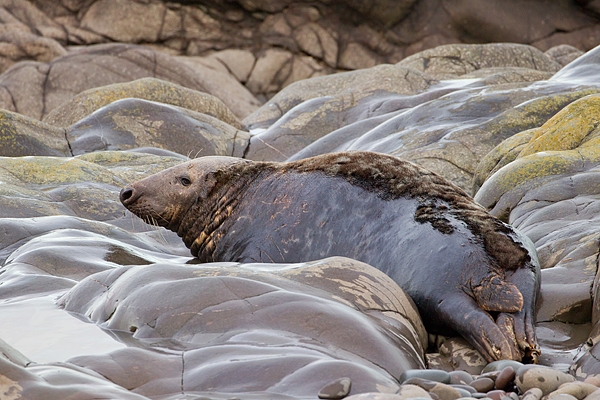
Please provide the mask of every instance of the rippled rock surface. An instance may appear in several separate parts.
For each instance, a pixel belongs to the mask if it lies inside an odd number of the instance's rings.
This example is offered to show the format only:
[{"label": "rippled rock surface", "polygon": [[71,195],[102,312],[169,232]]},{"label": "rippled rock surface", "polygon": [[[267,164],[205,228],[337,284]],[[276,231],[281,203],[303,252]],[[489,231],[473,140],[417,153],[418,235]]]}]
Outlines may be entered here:
[{"label": "rippled rock surface", "polygon": [[[522,44],[448,45],[417,53],[422,43],[405,54],[386,49],[372,28],[362,25],[368,44],[323,28],[324,8],[302,5],[239,2],[240,9],[222,15],[188,4],[119,2],[109,0],[56,6],[19,1],[3,6],[20,33],[0,36],[7,44],[0,97],[0,308],[0,388],[6,393],[48,399],[101,394],[116,398],[193,398],[315,398],[396,399],[418,396],[518,396],[539,400],[545,393],[594,399],[599,376],[597,273],[600,239],[596,230],[598,186],[599,48],[582,54],[568,45],[544,51]],[[119,190],[128,183],[195,156],[225,155],[263,160],[292,160],[340,150],[368,150],[397,155],[437,172],[468,191],[493,214],[516,227],[533,241],[543,268],[537,334],[543,351],[541,363],[553,367],[528,373],[518,365],[486,366],[479,354],[458,338],[427,337],[409,299],[374,268],[346,259],[310,260],[298,265],[196,265],[178,236],[136,220],[117,203]],[[261,34],[288,47],[261,51],[221,48],[208,55],[203,46],[215,38],[201,37],[201,27],[241,26],[235,40],[243,42],[252,26],[239,23],[249,16],[260,20]],[[128,30],[117,14],[108,11],[117,4],[147,16],[160,11],[166,20],[163,32]],[[356,2],[342,6],[379,23],[396,23],[428,2],[399,2],[385,15],[375,15]],[[402,385],[401,372],[425,367],[466,371],[475,384],[463,375],[452,383],[431,383],[428,376]],[[66,44],[95,44],[115,39],[102,30],[102,17],[116,19],[131,41],[163,41],[155,48],[115,43],[74,49]],[[596,29],[576,12],[551,24],[583,35]],[[458,3],[482,11],[474,2],[443,3],[453,21],[465,20]],[[547,389],[529,379],[560,377],[566,386]],[[532,42],[554,44],[541,24]],[[513,24],[504,37],[524,35]],[[370,67],[316,78],[331,71]],[[565,372],[587,382],[577,386]],[[489,11],[475,13],[477,20],[486,20]],[[161,45],[178,51],[161,53]],[[557,15],[553,4],[548,15]]]}]

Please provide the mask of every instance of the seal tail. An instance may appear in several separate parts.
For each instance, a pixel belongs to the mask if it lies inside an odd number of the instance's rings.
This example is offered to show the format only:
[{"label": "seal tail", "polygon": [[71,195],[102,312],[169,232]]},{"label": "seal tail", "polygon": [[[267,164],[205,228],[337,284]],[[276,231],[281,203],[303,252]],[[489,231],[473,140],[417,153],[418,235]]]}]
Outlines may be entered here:
[{"label": "seal tail", "polygon": [[513,284],[502,279],[499,275],[491,274],[486,277],[482,280],[478,281],[476,285],[471,286],[473,296],[478,305],[484,310],[489,312],[512,313],[521,311],[524,304],[523,296],[518,288]]}]

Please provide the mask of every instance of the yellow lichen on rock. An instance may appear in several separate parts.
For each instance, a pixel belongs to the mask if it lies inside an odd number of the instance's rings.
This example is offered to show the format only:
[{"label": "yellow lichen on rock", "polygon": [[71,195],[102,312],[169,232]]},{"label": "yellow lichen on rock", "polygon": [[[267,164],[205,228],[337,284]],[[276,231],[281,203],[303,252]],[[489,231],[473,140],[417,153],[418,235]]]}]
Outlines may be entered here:
[{"label": "yellow lichen on rock", "polygon": [[506,218],[511,209],[518,203],[526,192],[544,183],[547,177],[581,172],[600,162],[600,128],[600,95],[592,94],[570,103],[540,127],[520,133],[504,141],[485,157],[480,164],[474,182],[474,189],[481,185],[475,196],[476,201],[485,207],[492,210],[493,214],[501,218]]},{"label": "yellow lichen on rock", "polygon": [[600,95],[589,95],[578,100],[570,104],[559,112],[538,129],[533,136],[530,141],[520,153],[518,157],[524,157],[542,151],[550,151],[571,150],[594,138],[598,135],[598,126],[600,122]]}]

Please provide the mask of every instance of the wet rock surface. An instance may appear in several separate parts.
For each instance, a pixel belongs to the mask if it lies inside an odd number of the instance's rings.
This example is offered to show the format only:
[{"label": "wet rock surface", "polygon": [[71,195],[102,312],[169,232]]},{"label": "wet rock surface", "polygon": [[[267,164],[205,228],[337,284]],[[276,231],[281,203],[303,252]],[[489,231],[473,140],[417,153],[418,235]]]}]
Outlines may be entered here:
[{"label": "wet rock surface", "polygon": [[[48,399],[108,397],[122,399],[273,399],[338,398],[368,400],[487,398],[496,399],[597,399],[600,382],[597,269],[600,241],[597,230],[600,50],[594,48],[598,30],[598,8],[594,2],[499,2],[455,1],[349,2],[244,1],[224,3],[111,0],[46,2],[19,0],[0,4],[0,316],[0,398]],[[530,238],[543,268],[536,329],[542,352],[539,367],[506,360],[489,364],[461,338],[427,337],[410,300],[380,272],[353,260],[337,258],[290,265],[195,264],[178,236],[138,221],[117,202],[120,188],[131,182],[196,156],[223,155],[260,160],[295,160],[340,150],[370,150],[396,155],[439,173],[473,195],[480,204]],[[491,41],[502,44],[459,44]]]}]

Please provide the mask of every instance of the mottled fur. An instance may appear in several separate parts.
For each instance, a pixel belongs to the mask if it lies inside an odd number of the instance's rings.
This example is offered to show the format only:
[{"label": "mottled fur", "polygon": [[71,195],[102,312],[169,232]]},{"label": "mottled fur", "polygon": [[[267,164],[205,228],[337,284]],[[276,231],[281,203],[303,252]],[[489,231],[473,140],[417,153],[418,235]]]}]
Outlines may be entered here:
[{"label": "mottled fur", "polygon": [[221,194],[222,188],[226,187],[230,198],[249,182],[260,176],[265,179],[273,174],[284,174],[288,172],[309,173],[320,173],[333,177],[340,177],[352,184],[375,194],[383,200],[392,200],[404,197],[419,200],[419,205],[415,214],[415,220],[422,223],[429,223],[442,233],[451,234],[454,228],[445,217],[447,213],[453,215],[467,225],[474,235],[482,239],[486,251],[497,263],[501,270],[515,270],[529,260],[529,255],[526,251],[515,246],[515,241],[511,239],[512,231],[503,223],[490,215],[460,188],[434,173],[409,162],[391,156],[368,152],[346,152],[329,154],[288,163],[263,162],[234,164],[215,173],[215,185],[211,194],[219,193],[218,197],[226,194]]}]

